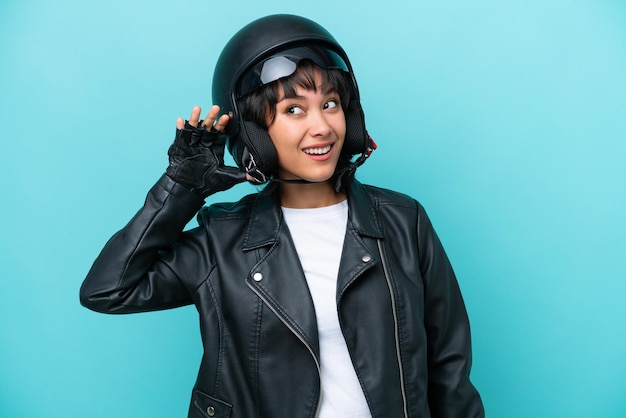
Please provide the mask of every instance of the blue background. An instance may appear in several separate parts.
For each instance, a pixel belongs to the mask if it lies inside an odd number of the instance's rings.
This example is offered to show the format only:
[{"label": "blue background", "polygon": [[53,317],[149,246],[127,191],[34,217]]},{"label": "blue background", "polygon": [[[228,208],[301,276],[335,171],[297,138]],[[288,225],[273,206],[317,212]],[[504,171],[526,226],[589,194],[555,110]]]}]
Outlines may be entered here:
[{"label": "blue background", "polygon": [[[626,417],[626,261],[626,205],[626,3],[620,0],[352,1],[154,1],[4,0],[0,6],[0,116],[1,120],[0,209],[0,417],[184,417],[202,352],[194,307],[129,316],[105,316],[80,307],[77,291],[91,264],[110,235],[125,224],[142,203],[147,190],[163,172],[176,116],[187,116],[192,105],[209,106],[212,68],[221,48],[237,29],[257,17],[280,11],[305,15],[326,26],[348,51],[359,80],[369,130],[380,147],[358,173],[361,181],[406,192],[424,203],[456,269],[472,322],[474,347],[473,379],[483,396],[489,418]],[[254,189],[241,185],[208,200],[232,200]]]}]

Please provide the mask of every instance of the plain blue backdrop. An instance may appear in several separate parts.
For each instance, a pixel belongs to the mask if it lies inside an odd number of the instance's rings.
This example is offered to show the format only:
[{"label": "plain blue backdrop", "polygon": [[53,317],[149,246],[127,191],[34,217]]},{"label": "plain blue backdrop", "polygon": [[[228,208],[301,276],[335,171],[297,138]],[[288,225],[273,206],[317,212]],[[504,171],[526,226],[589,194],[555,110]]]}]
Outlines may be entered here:
[{"label": "plain blue backdrop", "polygon": [[[0,120],[2,125],[0,179],[0,416],[10,418],[185,417],[201,354],[197,315],[193,308],[127,316],[105,316],[80,307],[77,289],[102,246],[139,208],[148,189],[164,171],[176,116],[187,116],[192,105],[209,106],[212,69],[221,48],[237,29],[262,15],[283,12],[305,15],[327,27],[349,52],[360,86],[369,129],[380,147],[358,173],[361,181],[406,192],[424,203],[455,267],[472,322],[474,350],[473,380],[483,396],[489,418],[626,417],[626,241],[626,4],[621,0],[348,1],[320,0],[314,2],[171,0],[154,1],[4,0],[0,6]],[[234,200],[253,188],[241,185],[208,200]]]}]

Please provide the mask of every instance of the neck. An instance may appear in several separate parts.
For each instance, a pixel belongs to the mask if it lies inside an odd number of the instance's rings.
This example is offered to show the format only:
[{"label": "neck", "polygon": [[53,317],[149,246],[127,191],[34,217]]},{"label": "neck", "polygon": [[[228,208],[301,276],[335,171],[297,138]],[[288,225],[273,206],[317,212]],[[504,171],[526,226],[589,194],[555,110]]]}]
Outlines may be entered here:
[{"label": "neck", "polygon": [[339,203],[347,198],[344,192],[335,192],[331,182],[319,182],[321,183],[295,184],[284,183],[280,184],[280,204],[284,207],[299,209],[310,208],[316,208],[328,206]]}]

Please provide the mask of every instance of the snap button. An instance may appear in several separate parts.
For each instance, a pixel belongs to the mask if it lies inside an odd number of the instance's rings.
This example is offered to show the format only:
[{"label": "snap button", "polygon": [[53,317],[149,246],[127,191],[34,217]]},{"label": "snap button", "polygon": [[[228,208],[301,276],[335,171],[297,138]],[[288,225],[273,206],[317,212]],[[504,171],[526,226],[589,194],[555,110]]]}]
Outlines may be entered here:
[{"label": "snap button", "polygon": [[373,258],[369,255],[367,254],[362,256],[362,261],[366,263],[370,262],[372,259]]},{"label": "snap button", "polygon": [[255,272],[253,276],[253,280],[258,282],[262,280],[263,278],[263,274],[259,272]]},{"label": "snap button", "polygon": [[210,405],[207,409],[207,414],[210,416],[214,416],[215,414],[215,408],[211,406]]}]

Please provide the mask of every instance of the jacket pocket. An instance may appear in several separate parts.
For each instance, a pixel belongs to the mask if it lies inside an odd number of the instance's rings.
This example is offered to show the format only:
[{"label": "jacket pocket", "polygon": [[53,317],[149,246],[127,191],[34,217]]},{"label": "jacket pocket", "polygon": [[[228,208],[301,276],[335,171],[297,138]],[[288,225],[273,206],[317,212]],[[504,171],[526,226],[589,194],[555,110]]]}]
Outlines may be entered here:
[{"label": "jacket pocket", "polygon": [[194,388],[192,398],[193,409],[200,415],[189,415],[194,417],[211,418],[229,418],[232,410],[232,405],[211,396]]}]

